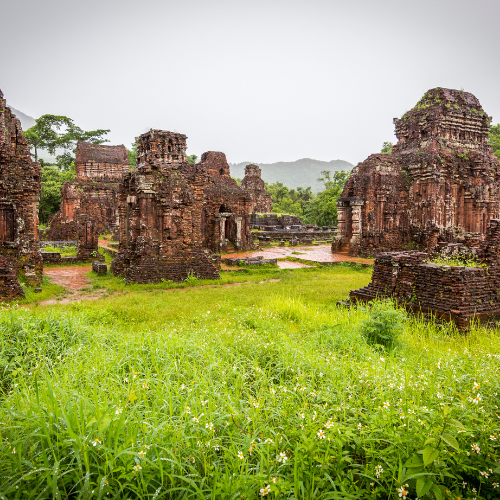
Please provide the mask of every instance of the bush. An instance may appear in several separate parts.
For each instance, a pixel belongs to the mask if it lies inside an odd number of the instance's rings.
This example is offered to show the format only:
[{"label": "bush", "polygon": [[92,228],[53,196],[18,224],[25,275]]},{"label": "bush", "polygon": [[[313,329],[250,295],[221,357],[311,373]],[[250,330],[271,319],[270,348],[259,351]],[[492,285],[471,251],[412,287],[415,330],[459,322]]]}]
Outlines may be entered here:
[{"label": "bush", "polygon": [[374,347],[380,347],[391,350],[398,344],[398,338],[403,331],[404,322],[406,318],[405,313],[400,310],[395,308],[393,302],[388,299],[386,300],[374,301],[370,304],[371,308],[365,308],[364,311],[369,313],[369,318],[361,323],[361,334],[368,344]]},{"label": "bush", "polygon": [[190,272],[184,282],[190,286],[194,286],[198,284],[199,278],[192,272]]}]

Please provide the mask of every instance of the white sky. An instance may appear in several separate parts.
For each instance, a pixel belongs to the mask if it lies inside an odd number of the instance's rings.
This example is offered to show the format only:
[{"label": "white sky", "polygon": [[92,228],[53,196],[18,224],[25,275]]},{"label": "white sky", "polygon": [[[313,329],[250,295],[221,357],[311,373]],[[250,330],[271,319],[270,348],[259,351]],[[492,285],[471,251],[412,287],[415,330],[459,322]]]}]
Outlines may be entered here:
[{"label": "white sky", "polygon": [[426,90],[438,86],[461,89],[474,93],[495,123],[500,122],[500,28],[500,0],[78,0],[0,0],[0,86],[9,104],[35,118],[45,113],[69,115],[83,129],[110,128],[110,143],[130,145],[134,137],[153,127],[187,134],[189,155],[212,150],[224,151],[230,162],[249,161],[265,162],[290,161],[305,157],[323,160],[343,159],[355,164],[380,149],[384,140],[395,141],[392,119],[411,109]]}]

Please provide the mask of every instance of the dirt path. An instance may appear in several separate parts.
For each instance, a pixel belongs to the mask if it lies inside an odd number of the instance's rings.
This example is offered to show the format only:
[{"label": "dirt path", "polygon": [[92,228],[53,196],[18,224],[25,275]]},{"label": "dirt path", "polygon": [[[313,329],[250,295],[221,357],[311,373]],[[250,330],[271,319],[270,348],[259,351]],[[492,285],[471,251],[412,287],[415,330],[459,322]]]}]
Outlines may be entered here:
[{"label": "dirt path", "polygon": [[373,264],[374,260],[370,259],[356,258],[343,253],[335,254],[331,254],[331,245],[320,245],[316,246],[277,247],[265,248],[256,252],[231,254],[227,256],[234,258],[238,258],[262,256],[266,259],[271,258],[278,258],[293,257],[325,264],[345,261],[352,262],[356,262],[366,264]]},{"label": "dirt path", "polygon": [[[66,266],[64,267],[52,267],[44,269],[44,273],[51,278],[51,282],[64,287],[68,290],[69,294],[63,298],[57,299],[58,298],[37,302],[37,306],[44,306],[60,304],[68,304],[72,302],[83,300],[96,300],[102,297],[106,294],[106,290],[102,289],[94,290],[91,292],[86,288],[93,282],[85,275],[92,269],[91,266]],[[229,287],[255,283],[260,284],[272,282],[279,282],[281,279],[270,279],[257,282],[239,282],[222,284],[218,284],[166,289],[160,291],[167,292],[181,291],[219,287]],[[120,295],[133,292],[115,292],[109,295]],[[31,307],[35,304],[27,304],[23,307]],[[146,294],[151,291],[145,291]]]},{"label": "dirt path", "polygon": [[309,265],[303,263],[291,261],[282,260],[278,260],[278,262],[277,263],[280,269],[290,269],[305,268],[309,268],[313,266]]},{"label": "dirt path", "polygon": [[113,247],[109,246],[109,240],[105,239],[99,239],[98,241],[98,245],[103,248],[113,253],[113,254],[117,254],[119,252],[118,251],[117,247]]},{"label": "dirt path", "polygon": [[44,274],[51,278],[51,282],[66,288],[71,292],[76,292],[87,286],[92,281],[85,275],[92,270],[92,266],[65,266],[63,267],[48,267],[44,269]]}]

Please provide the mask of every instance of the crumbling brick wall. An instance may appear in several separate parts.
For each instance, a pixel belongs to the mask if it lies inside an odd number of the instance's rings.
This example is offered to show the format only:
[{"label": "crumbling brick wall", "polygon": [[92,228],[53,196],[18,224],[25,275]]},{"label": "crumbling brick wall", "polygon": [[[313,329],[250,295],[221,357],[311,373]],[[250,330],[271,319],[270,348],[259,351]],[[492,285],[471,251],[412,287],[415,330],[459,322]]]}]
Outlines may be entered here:
[{"label": "crumbling brick wall", "polygon": [[98,253],[98,241],[99,233],[96,227],[96,220],[92,215],[84,214],[78,214],[77,227],[78,238],[77,251],[77,259],[81,261],[100,258],[104,259],[105,258]]},{"label": "crumbling brick wall", "polygon": [[338,202],[338,236],[332,247],[333,252],[348,248],[351,254],[374,254],[380,251],[403,249],[411,246],[430,250],[440,242],[465,242],[483,238],[489,221],[500,216],[500,162],[487,143],[491,118],[485,113],[476,97],[466,92],[441,88],[429,90],[414,108],[399,119],[394,120],[398,141],[390,155],[373,155],[355,167]]},{"label": "crumbling brick wall", "polygon": [[257,213],[267,213],[271,211],[272,203],[272,199],[271,194],[267,193],[265,184],[261,176],[261,169],[257,165],[251,164],[245,167],[245,176],[241,183],[241,188],[249,193],[254,203],[253,205],[252,212]]},{"label": "crumbling brick wall", "polygon": [[249,217],[252,201],[230,176],[225,154],[218,152],[207,152],[202,155],[200,163],[193,165],[186,162],[186,135],[160,130],[153,130],[139,137],[137,167],[125,176],[119,192],[120,245],[118,254],[112,264],[112,273],[126,277],[127,282],[143,283],[158,282],[162,280],[183,281],[191,273],[201,278],[218,278],[218,264],[221,259],[212,255],[211,251],[219,252],[230,246],[243,250],[247,249],[251,244]]},{"label": "crumbling brick wall", "polygon": [[41,186],[41,165],[32,161],[28,142],[23,136],[20,122],[6,105],[2,92],[0,92],[0,273],[3,284],[0,288],[0,298],[11,298],[24,295],[21,288],[16,283],[18,271],[27,284],[37,285],[41,282],[43,274],[43,263],[38,244],[38,208]]},{"label": "crumbling brick wall", "polygon": [[375,262],[372,280],[368,286],[351,292],[350,296],[352,300],[368,301],[378,298],[393,297],[402,305],[414,310],[433,314],[440,318],[452,320],[461,328],[466,327],[473,319],[484,321],[500,318],[500,220],[491,220],[486,232],[486,237],[477,250],[478,257],[487,267],[440,266],[428,262],[429,254],[422,252],[391,252],[379,254]]},{"label": "crumbling brick wall", "polygon": [[65,182],[62,191],[62,200],[59,212],[50,218],[50,229],[46,238],[53,240],[73,240],[78,238],[78,220],[79,214],[91,215],[94,220],[95,229],[98,234],[108,231],[112,232],[118,224],[117,217],[117,192],[123,175],[129,171],[128,152],[124,146],[97,145],[79,141],[77,145],[75,164],[75,182]]}]

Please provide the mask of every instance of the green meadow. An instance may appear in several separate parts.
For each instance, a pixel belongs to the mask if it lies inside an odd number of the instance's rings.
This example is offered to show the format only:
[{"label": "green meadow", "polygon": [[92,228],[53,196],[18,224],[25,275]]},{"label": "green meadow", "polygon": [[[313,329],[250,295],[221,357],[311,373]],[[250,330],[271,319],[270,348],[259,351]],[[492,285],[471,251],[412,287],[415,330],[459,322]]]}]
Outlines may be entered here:
[{"label": "green meadow", "polygon": [[[398,311],[387,301],[372,308],[336,305],[352,290],[370,282],[371,268],[336,266],[286,270],[272,268],[223,273],[222,281],[126,286],[120,278],[93,276],[92,288],[106,291],[101,299],[48,307],[37,304],[35,294],[27,297],[30,307],[6,305],[0,310],[0,499],[297,499],[495,499],[500,497],[500,431],[499,388],[500,338],[498,330],[474,326],[467,333]],[[47,285],[47,295],[62,293],[55,285]]]}]

